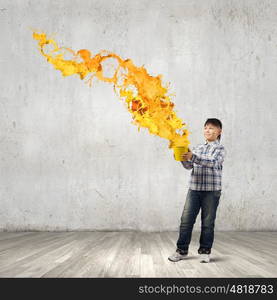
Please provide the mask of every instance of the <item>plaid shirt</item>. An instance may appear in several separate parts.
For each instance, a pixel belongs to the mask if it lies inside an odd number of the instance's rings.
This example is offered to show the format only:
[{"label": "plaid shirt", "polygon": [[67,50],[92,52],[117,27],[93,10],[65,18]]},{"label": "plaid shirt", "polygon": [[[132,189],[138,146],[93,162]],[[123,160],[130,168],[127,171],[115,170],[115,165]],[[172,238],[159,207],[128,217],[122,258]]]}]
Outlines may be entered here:
[{"label": "plaid shirt", "polygon": [[204,144],[200,144],[193,148],[192,152],[193,154],[191,160],[185,161],[181,161],[182,165],[187,169],[192,169],[191,175],[189,183],[189,188],[193,190],[204,191],[210,191],[221,190],[222,173],[223,163],[226,152],[224,146],[219,143],[219,140],[216,140],[208,143],[207,140]]}]

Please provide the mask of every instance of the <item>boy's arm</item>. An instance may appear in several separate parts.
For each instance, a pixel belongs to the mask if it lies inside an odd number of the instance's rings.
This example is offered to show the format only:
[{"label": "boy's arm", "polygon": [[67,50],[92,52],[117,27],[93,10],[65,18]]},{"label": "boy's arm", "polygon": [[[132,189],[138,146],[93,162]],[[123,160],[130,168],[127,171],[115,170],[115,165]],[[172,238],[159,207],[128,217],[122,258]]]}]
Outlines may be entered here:
[{"label": "boy's arm", "polygon": [[215,168],[219,168],[222,166],[224,159],[225,155],[225,151],[224,146],[221,145],[220,147],[216,148],[214,152],[211,154],[197,154],[193,153],[191,160],[192,162],[206,167]]},{"label": "boy's arm", "polygon": [[182,164],[184,168],[188,169],[188,170],[193,168],[193,164],[192,161],[181,161]]}]

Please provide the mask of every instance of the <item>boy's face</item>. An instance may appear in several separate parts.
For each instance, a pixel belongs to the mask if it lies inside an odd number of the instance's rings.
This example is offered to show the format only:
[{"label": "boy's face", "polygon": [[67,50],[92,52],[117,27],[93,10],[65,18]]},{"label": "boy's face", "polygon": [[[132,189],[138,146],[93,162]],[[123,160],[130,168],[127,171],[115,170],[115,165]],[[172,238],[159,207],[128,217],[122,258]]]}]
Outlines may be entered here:
[{"label": "boy's face", "polygon": [[204,136],[206,140],[210,142],[211,141],[215,141],[221,132],[222,131],[221,128],[215,126],[211,124],[206,124],[206,126],[204,126]]}]

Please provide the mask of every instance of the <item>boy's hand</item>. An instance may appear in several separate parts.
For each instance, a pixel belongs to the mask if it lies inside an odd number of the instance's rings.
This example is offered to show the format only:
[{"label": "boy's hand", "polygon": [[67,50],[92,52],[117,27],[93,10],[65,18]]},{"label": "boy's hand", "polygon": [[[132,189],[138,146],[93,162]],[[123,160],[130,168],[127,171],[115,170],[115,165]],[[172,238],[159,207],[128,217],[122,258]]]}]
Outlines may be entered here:
[{"label": "boy's hand", "polygon": [[182,160],[185,161],[190,160],[191,159],[193,154],[189,148],[188,151],[188,152],[183,154],[182,156]]}]

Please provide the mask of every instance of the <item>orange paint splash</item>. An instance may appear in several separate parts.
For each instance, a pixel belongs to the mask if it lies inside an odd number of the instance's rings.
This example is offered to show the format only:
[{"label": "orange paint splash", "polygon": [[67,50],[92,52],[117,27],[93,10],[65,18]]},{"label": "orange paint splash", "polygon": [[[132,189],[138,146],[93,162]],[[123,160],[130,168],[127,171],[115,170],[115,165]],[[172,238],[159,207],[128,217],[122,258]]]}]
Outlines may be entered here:
[{"label": "orange paint splash", "polygon": [[[133,119],[132,123],[140,127],[148,128],[149,133],[165,138],[169,141],[169,148],[184,146],[187,149],[190,143],[188,139],[189,131],[185,128],[185,124],[176,114],[173,109],[174,105],[170,100],[168,93],[168,88],[162,85],[161,75],[154,77],[148,74],[147,70],[143,67],[138,67],[133,64],[132,60],[128,59],[124,60],[116,54],[103,50],[93,56],[89,50],[83,49],[76,52],[69,48],[59,47],[55,40],[48,38],[45,33],[41,33],[33,32],[33,38],[38,41],[39,49],[41,53],[56,69],[61,71],[64,77],[76,74],[83,80],[88,77],[87,81],[91,87],[93,78],[95,77],[102,81],[112,83],[115,91],[124,102]],[[109,59],[116,60],[117,66],[112,77],[105,77],[104,74],[103,62]],[[45,51],[45,46],[50,47],[50,50]],[[70,59],[65,59],[65,55],[70,56]]]}]

